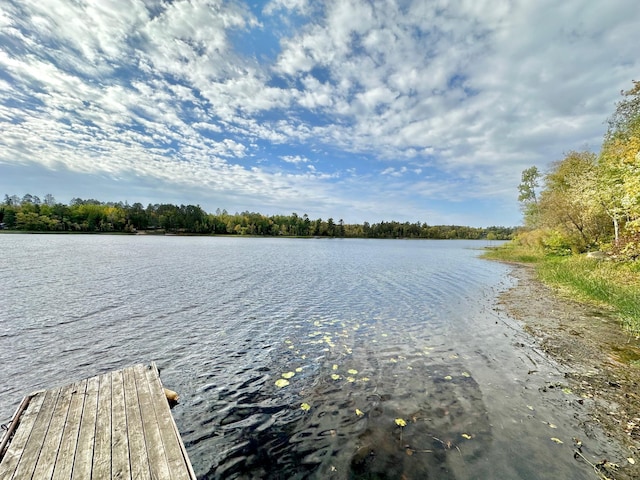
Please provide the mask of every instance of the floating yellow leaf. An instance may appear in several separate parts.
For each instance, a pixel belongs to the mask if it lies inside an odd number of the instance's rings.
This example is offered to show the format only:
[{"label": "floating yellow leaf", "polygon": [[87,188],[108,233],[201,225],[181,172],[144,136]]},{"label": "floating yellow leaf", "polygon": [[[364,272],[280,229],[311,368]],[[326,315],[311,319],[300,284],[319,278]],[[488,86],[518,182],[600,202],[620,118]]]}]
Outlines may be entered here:
[{"label": "floating yellow leaf", "polygon": [[444,379],[450,381],[448,380],[452,380],[452,376],[448,375],[444,377]]},{"label": "floating yellow leaf", "polygon": [[401,427],[405,427],[407,424],[405,420],[401,418],[396,418],[395,421],[396,425],[400,426]]},{"label": "floating yellow leaf", "polygon": [[635,459],[631,457],[627,458],[627,461],[632,465],[636,464],[635,463]]},{"label": "floating yellow leaf", "polygon": [[289,379],[295,376],[295,372],[290,371],[290,372],[283,373],[281,376],[286,379]]},{"label": "floating yellow leaf", "polygon": [[285,339],[285,343],[288,344],[292,344],[292,341],[287,339],[286,341]]},{"label": "floating yellow leaf", "polygon": [[388,337],[388,334],[384,333],[380,336],[384,337]]},{"label": "floating yellow leaf", "polygon": [[527,408],[532,411],[534,411],[534,407],[530,405],[527,405]]},{"label": "floating yellow leaf", "polygon": [[364,414],[360,409],[356,408],[355,411],[356,415],[359,416],[363,416]]},{"label": "floating yellow leaf", "polygon": [[557,427],[556,425],[552,423],[548,423],[548,426],[553,429],[556,429]]},{"label": "floating yellow leaf", "polygon": [[570,388],[566,387],[561,390],[566,394],[571,394],[572,392],[572,390]]},{"label": "floating yellow leaf", "polygon": [[464,371],[466,372],[462,372],[461,374],[463,377],[470,378],[471,376],[468,372]]},{"label": "floating yellow leaf", "polygon": [[341,378],[340,375],[336,374],[332,374],[331,377],[334,380],[339,380]]},{"label": "floating yellow leaf", "polygon": [[300,408],[304,411],[309,411],[311,407],[308,403],[302,403]]},{"label": "floating yellow leaf", "polygon": [[391,358],[390,361],[392,363],[397,363],[397,359],[393,358]]},{"label": "floating yellow leaf", "polygon": [[302,372],[303,368],[302,370],[302,367],[299,367],[294,370],[298,373]]},{"label": "floating yellow leaf", "polygon": [[306,360],[306,355],[302,355],[300,358],[304,360],[305,358]]},{"label": "floating yellow leaf", "polygon": [[338,365],[337,364],[333,364],[332,368],[334,371],[338,369]]},{"label": "floating yellow leaf", "polygon": [[335,342],[334,344],[331,338],[331,337],[326,336],[322,339],[331,347],[335,347]]},{"label": "floating yellow leaf", "polygon": [[346,378],[347,381],[352,383],[355,382],[355,378],[350,376]]},{"label": "floating yellow leaf", "polygon": [[448,357],[452,359],[457,359],[458,357],[458,355],[456,354],[452,354]]},{"label": "floating yellow leaf", "polygon": [[290,384],[290,383],[288,380],[284,379],[281,378],[276,381],[275,384],[277,387],[282,388]]},{"label": "floating yellow leaf", "polygon": [[413,368],[411,366],[407,366],[407,370],[412,370]]},{"label": "floating yellow leaf", "polygon": [[551,440],[556,443],[559,444],[563,444],[563,441],[555,437],[551,437]]},{"label": "floating yellow leaf", "polygon": [[350,369],[349,368],[348,373],[352,375],[356,375],[358,372],[358,371],[354,369]]},{"label": "floating yellow leaf", "polygon": [[320,327],[321,326],[321,322],[319,320],[315,320],[317,321],[314,321],[313,325],[317,327]]},{"label": "floating yellow leaf", "polygon": [[370,380],[370,378],[368,377],[363,377],[362,376],[361,381],[365,382],[369,382]]},{"label": "floating yellow leaf", "polygon": [[466,439],[469,440],[473,437],[472,436],[468,434],[464,433],[461,436]]}]

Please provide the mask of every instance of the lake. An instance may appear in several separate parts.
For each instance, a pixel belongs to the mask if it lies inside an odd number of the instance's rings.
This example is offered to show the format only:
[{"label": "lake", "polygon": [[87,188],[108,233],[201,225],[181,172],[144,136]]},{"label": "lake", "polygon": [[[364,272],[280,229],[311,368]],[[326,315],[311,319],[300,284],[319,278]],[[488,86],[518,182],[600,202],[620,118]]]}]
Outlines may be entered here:
[{"label": "lake", "polygon": [[182,402],[172,411],[199,478],[301,478],[582,479],[593,475],[591,468],[573,458],[571,438],[582,435],[573,412],[565,407],[575,399],[560,387],[542,395],[541,388],[562,383],[563,371],[537,350],[518,324],[496,308],[497,294],[513,285],[508,266],[477,258],[486,241],[450,241],[66,235],[4,235],[0,235],[0,387],[0,423],[7,423],[23,396],[38,389],[59,385],[129,365],[157,361],[165,386],[180,393]]}]

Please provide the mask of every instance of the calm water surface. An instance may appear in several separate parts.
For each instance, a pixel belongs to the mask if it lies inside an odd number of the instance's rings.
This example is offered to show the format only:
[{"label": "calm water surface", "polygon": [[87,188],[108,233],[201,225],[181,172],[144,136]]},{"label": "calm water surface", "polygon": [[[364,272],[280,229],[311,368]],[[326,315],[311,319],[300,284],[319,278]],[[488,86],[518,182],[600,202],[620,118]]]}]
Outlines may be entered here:
[{"label": "calm water surface", "polygon": [[495,309],[496,294],[511,285],[507,266],[477,259],[482,242],[277,239],[131,236],[0,235],[0,389],[0,422],[8,421],[24,394],[137,363],[157,362],[165,385],[181,393],[182,402],[173,412],[199,478],[406,478],[410,479],[525,478],[587,479],[592,472],[572,458],[571,436],[579,436],[566,392],[540,394],[539,388],[562,379],[555,364],[522,345],[531,342],[518,325]]}]

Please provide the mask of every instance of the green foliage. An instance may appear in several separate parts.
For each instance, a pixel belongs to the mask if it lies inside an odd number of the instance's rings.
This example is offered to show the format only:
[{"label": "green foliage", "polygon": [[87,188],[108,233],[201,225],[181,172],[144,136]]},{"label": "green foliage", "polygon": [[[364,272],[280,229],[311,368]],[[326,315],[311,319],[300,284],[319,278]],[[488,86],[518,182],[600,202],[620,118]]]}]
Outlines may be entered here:
[{"label": "green foliage", "polygon": [[583,255],[559,256],[550,254],[538,246],[520,243],[524,235],[519,235],[517,239],[498,247],[488,249],[483,257],[495,260],[533,264],[541,281],[562,291],[574,298],[608,307],[619,316],[624,326],[635,335],[640,335],[640,262],[623,263],[606,260],[591,259]]},{"label": "green foliage", "polygon": [[544,282],[562,289],[570,293],[574,297],[610,307],[619,315],[625,327],[635,335],[640,334],[640,284],[638,272],[626,265],[614,262],[592,259],[580,255],[566,258],[555,258],[549,257],[543,262],[539,262],[537,271],[540,277]]},{"label": "green foliage", "polygon": [[36,203],[33,196],[27,195],[24,204],[18,197],[5,195],[5,203],[1,206],[0,215],[7,228],[29,231],[112,232],[130,233],[142,230],[149,232],[195,234],[278,236],[316,236],[366,238],[490,239],[497,240],[509,240],[514,232],[514,228],[494,226],[486,228],[479,228],[460,226],[432,226],[418,222],[382,222],[374,224],[348,225],[341,218],[337,223],[330,217],[326,222],[319,218],[313,222],[307,214],[275,215],[269,217],[259,213],[245,211],[241,213],[230,214],[225,210],[218,209],[215,214],[206,213],[200,206],[163,204],[148,205],[145,209],[141,204],[103,203],[94,199],[85,200],[75,197],[68,206],[58,203],[51,205],[52,196],[45,196],[46,204]]},{"label": "green foliage", "polygon": [[573,241],[562,233],[556,230],[550,230],[541,239],[544,250],[551,255],[562,256],[572,255],[575,242]]},{"label": "green foliage", "polygon": [[518,188],[519,192],[518,201],[520,202],[522,211],[524,216],[524,221],[525,225],[531,228],[535,228],[538,224],[539,218],[539,210],[537,194],[537,189],[540,185],[541,174],[536,166],[532,166],[522,172],[521,182]]}]

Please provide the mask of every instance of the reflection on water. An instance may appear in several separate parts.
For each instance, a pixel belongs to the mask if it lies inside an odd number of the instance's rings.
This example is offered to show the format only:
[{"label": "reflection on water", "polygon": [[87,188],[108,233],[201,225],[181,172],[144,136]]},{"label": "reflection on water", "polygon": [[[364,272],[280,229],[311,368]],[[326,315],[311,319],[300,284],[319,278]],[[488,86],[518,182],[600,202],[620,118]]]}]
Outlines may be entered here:
[{"label": "reflection on water", "polygon": [[[348,322],[313,318],[297,325],[296,334],[282,338],[275,354],[279,359],[276,371],[262,370],[245,379],[218,388],[213,414],[221,417],[219,433],[229,447],[208,473],[214,478],[243,477],[264,478],[274,471],[283,478],[304,478],[311,473],[318,478],[343,477],[347,471],[351,476],[367,478],[420,478],[422,472],[438,472],[438,478],[468,478],[465,474],[491,438],[491,429],[480,389],[453,349],[445,346],[431,346],[414,331],[396,328],[403,322],[388,324],[379,320]],[[288,379],[281,388],[277,386],[274,379]]]},{"label": "reflection on water", "polygon": [[[0,384],[6,391],[0,405],[0,419],[6,422],[24,394],[37,389],[74,380],[135,363],[157,360],[165,385],[181,394],[182,402],[173,412],[199,478],[427,478],[450,479],[485,478],[585,478],[587,470],[573,460],[569,442],[575,431],[571,411],[562,413],[568,400],[561,395],[541,400],[538,388],[561,374],[551,363],[519,352],[513,339],[525,334],[491,309],[497,291],[508,286],[507,267],[477,259],[476,242],[257,239],[80,236],[0,235],[0,247],[6,261],[0,267],[0,283],[3,292],[0,329]],[[565,438],[565,447],[549,440],[551,436]],[[533,361],[538,375],[527,375]],[[550,420],[559,430],[548,433]]]}]

